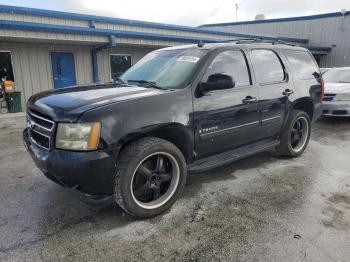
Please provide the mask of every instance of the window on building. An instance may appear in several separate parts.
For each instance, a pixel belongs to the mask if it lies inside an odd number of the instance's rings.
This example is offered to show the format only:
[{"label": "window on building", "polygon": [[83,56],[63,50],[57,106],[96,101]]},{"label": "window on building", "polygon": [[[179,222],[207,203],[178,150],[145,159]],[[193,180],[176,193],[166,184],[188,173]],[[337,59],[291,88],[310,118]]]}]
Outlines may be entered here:
[{"label": "window on building", "polygon": [[290,65],[295,73],[297,78],[300,79],[311,79],[315,77],[315,73],[319,75],[319,70],[315,62],[311,56],[308,52],[291,50],[286,50],[285,53]]},{"label": "window on building", "polygon": [[129,55],[116,55],[112,54],[111,56],[110,54],[110,63],[111,75],[111,79],[115,80],[119,77],[131,67],[131,56]]},{"label": "window on building", "polygon": [[281,62],[279,58],[275,52],[271,50],[260,49],[252,50],[252,58],[254,70],[256,73],[259,83],[262,84],[277,82],[282,82],[285,78],[285,74]]},{"label": "window on building", "polygon": [[6,52],[0,51],[0,81],[9,80],[14,81],[14,77],[12,63],[12,59],[11,54],[10,52]]},{"label": "window on building", "polygon": [[247,86],[251,84],[250,76],[245,55],[241,51],[235,50],[228,50],[230,51],[225,51],[221,53],[216,56],[207,70],[203,80],[206,82],[209,76],[213,74],[219,73],[223,73],[227,74],[231,76],[235,82],[235,86]]}]

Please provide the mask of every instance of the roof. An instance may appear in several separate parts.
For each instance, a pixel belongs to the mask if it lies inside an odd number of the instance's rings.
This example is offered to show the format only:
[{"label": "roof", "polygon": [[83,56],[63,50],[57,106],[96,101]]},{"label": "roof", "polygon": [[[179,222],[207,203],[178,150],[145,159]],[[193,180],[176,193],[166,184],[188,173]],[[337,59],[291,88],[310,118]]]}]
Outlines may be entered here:
[{"label": "roof", "polygon": [[270,19],[258,20],[245,21],[239,22],[235,22],[217,23],[200,25],[199,28],[206,27],[227,26],[241,25],[250,24],[262,24],[267,23],[288,22],[297,21],[310,20],[326,18],[337,17],[348,16],[350,15],[350,11],[347,11],[344,15],[340,12],[327,13],[314,15],[304,16],[293,17],[283,18]]},{"label": "roof", "polygon": [[[299,43],[308,43],[308,39],[285,37],[280,37],[264,35],[259,35],[247,34],[231,32],[225,32],[203,28],[179,25],[160,23],[151,22],[136,20],[125,19],[101,16],[74,13],[57,11],[23,7],[3,5],[0,5],[0,12],[5,13],[23,14],[30,15],[46,17],[58,18],[65,19],[71,19],[92,22],[90,21],[98,22],[122,25],[134,26],[159,29],[172,30],[187,32],[210,34],[226,36],[239,37],[249,37],[262,38],[270,40],[277,40],[279,39],[285,41]],[[1,24],[0,28],[6,28],[10,23],[11,25],[11,20],[0,20]],[[13,23],[18,25],[15,20]],[[2,22],[7,21],[6,24]]]}]

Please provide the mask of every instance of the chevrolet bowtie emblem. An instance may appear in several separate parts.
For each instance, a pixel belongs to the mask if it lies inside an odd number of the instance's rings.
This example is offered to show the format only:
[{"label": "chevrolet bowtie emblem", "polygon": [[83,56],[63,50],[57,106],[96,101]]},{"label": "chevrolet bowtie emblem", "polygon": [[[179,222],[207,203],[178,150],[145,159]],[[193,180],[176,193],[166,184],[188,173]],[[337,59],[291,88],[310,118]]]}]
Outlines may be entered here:
[{"label": "chevrolet bowtie emblem", "polygon": [[29,120],[27,123],[27,126],[32,129],[34,128],[35,124],[34,122]]}]

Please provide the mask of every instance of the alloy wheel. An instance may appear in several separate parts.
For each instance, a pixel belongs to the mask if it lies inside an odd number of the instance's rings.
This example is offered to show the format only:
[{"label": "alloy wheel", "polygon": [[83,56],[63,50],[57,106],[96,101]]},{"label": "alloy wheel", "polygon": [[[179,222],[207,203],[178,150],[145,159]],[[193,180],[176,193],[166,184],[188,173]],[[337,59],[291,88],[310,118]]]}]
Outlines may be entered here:
[{"label": "alloy wheel", "polygon": [[179,183],[180,173],[179,165],[175,158],[171,154],[164,152],[157,152],[148,156],[141,161],[135,170],[131,182],[131,194],[136,204],[145,209],[155,209],[165,204],[175,193]]},{"label": "alloy wheel", "polygon": [[291,138],[291,146],[294,152],[298,152],[302,150],[307,142],[309,134],[309,124],[306,118],[302,116],[302,117],[297,118],[294,123],[292,128],[291,135],[290,140]]}]

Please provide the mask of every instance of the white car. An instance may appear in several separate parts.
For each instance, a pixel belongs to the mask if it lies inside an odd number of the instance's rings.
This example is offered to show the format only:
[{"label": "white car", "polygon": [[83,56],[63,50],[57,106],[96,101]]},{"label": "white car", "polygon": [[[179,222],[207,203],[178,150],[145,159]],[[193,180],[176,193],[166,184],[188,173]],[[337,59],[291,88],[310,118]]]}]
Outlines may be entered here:
[{"label": "white car", "polygon": [[340,68],[333,68],[326,72],[322,75],[325,85],[325,92],[323,101],[322,105],[323,115],[330,116],[350,116],[350,67],[344,67]]},{"label": "white car", "polygon": [[322,75],[331,69],[332,68],[320,68],[321,74]]}]

